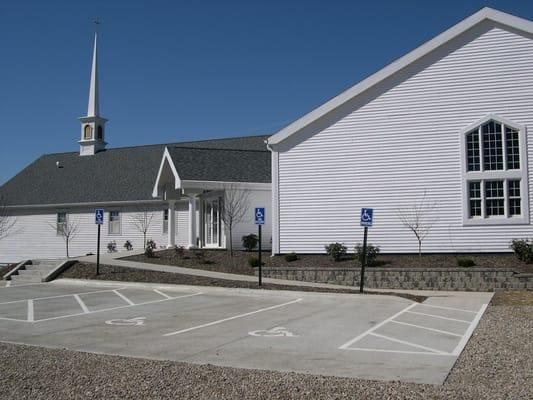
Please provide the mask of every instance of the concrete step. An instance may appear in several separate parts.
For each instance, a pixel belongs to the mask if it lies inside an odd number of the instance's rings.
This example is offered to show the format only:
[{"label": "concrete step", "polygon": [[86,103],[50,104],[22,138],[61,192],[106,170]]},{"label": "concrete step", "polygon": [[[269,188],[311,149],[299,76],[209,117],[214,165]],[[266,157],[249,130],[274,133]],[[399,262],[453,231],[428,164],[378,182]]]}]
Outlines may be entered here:
[{"label": "concrete step", "polygon": [[26,283],[24,284],[33,283],[38,283],[42,282],[42,280],[41,276],[31,275],[12,275],[11,278],[12,282],[17,283]]},{"label": "concrete step", "polygon": [[18,273],[19,276],[34,276],[43,277],[47,276],[50,272],[49,270],[43,269],[41,270],[37,269],[35,270],[19,270]]},{"label": "concrete step", "polygon": [[36,264],[38,265],[33,264],[29,264],[25,266],[25,270],[29,270],[33,271],[37,270],[38,271],[48,271],[48,272],[56,268],[58,264]]}]

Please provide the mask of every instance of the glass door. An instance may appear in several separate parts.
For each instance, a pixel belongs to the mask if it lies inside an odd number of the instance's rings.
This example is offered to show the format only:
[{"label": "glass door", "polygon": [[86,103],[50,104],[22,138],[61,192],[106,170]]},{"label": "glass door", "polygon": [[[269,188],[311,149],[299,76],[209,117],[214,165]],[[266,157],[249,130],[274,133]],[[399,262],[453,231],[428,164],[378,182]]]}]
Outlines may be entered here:
[{"label": "glass door", "polygon": [[204,208],[204,235],[205,243],[206,247],[220,247],[220,214],[219,199],[211,199],[205,201]]}]

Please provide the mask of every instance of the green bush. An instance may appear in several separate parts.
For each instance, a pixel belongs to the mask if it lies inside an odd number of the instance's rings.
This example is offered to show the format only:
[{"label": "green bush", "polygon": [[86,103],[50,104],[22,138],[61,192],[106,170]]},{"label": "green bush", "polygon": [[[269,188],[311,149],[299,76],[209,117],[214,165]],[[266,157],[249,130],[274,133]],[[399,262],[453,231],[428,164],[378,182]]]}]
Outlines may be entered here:
[{"label": "green bush", "polygon": [[259,259],[256,257],[252,256],[248,258],[248,263],[250,267],[254,268],[259,267]]},{"label": "green bush", "polygon": [[285,254],[284,259],[286,260],[284,261],[291,262],[296,261],[298,259],[298,255],[294,252],[290,252],[292,253]]},{"label": "green bush", "polygon": [[530,240],[526,239],[514,239],[511,243],[510,247],[514,252],[517,259],[526,263],[529,264],[533,262],[533,244]]},{"label": "green bush", "polygon": [[468,268],[472,267],[476,265],[474,261],[475,260],[473,260],[469,258],[458,258],[457,260],[457,264],[459,267]]},{"label": "green bush", "polygon": [[[375,264],[378,254],[379,256],[380,250],[379,246],[375,246],[371,244],[367,244],[366,253],[366,265],[368,266],[372,266]],[[363,247],[361,244],[357,244],[355,248],[355,256],[358,261],[362,266],[363,256]]]},{"label": "green bush", "polygon": [[151,239],[147,241],[144,255],[149,258],[153,258],[155,254],[154,255],[154,251],[157,247],[156,243],[152,240]]},{"label": "green bush", "polygon": [[325,246],[326,251],[328,255],[332,256],[335,261],[339,261],[340,260],[346,255],[347,249],[342,243],[335,242]]},{"label": "green bush", "polygon": [[254,234],[250,234],[248,235],[242,236],[242,244],[244,248],[248,251],[251,251],[257,247],[258,243],[258,236]]}]

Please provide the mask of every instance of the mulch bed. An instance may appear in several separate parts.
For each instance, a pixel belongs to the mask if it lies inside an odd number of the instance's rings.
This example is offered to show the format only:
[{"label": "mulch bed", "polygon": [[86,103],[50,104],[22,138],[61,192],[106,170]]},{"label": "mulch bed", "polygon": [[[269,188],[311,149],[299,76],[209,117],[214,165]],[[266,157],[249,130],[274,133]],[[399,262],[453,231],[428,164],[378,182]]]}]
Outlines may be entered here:
[{"label": "mulch bed", "polygon": [[0,266],[0,279],[12,269],[16,266],[16,264],[12,264],[10,265],[4,266]]},{"label": "mulch bed", "polygon": [[[255,289],[278,290],[287,290],[311,292],[346,293],[354,294],[359,292],[348,289],[335,289],[301,286],[284,285],[264,283],[260,286],[255,282],[237,281],[211,278],[207,277],[155,271],[137,269],[105,265],[100,265],[99,275],[96,275],[96,264],[77,262],[62,272],[57,278],[88,279],[132,282],[174,284],[239,288]],[[424,301],[426,297],[401,293],[385,292],[365,292],[366,294],[391,295],[402,297],[418,302]]]},{"label": "mulch bed", "polygon": [[[157,264],[171,265],[183,267],[229,273],[253,275],[255,270],[248,265],[248,258],[257,256],[257,252],[234,251],[234,257],[230,258],[228,252],[224,250],[210,250],[205,249],[192,251],[185,250],[183,256],[179,256],[174,250],[162,250],[157,252],[155,258],[149,258],[142,255],[127,257],[128,260]],[[417,255],[408,254],[386,255],[380,255],[375,263],[376,267],[404,268],[408,267],[421,268],[457,268],[457,258],[469,258],[474,261],[476,267],[499,268],[512,268],[520,272],[533,272],[533,265],[528,265],[516,259],[515,254],[424,254],[421,258]],[[283,256],[271,257],[271,252],[262,252],[262,258],[265,267],[305,267],[328,268],[360,268],[359,263],[350,255],[340,261],[334,261],[329,255],[298,255],[297,261],[287,262]]]}]

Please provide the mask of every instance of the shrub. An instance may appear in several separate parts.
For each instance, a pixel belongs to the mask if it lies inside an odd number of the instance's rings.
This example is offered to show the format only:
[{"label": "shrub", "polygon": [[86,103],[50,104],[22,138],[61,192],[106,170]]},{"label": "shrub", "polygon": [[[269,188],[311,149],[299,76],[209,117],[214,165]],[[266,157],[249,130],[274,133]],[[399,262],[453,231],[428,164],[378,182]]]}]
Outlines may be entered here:
[{"label": "shrub", "polygon": [[328,255],[332,256],[335,261],[339,261],[340,260],[346,255],[347,249],[342,243],[335,242],[325,246],[326,251]]},{"label": "shrub", "polygon": [[124,243],[123,247],[128,251],[130,251],[134,248],[133,247],[130,241],[128,240]]},{"label": "shrub", "polygon": [[174,246],[174,250],[175,254],[178,258],[183,258],[185,253],[185,249],[184,246],[176,246],[178,245]]},{"label": "shrub", "polygon": [[510,247],[514,252],[517,259],[524,262],[529,264],[529,263],[533,262],[533,244],[530,240],[526,239],[514,239],[511,243]]},{"label": "shrub", "polygon": [[116,241],[112,241],[107,244],[107,246],[108,252],[112,253],[117,251],[116,246]]},{"label": "shrub", "polygon": [[298,259],[298,255],[294,252],[290,252],[292,253],[285,254],[284,259],[286,260],[284,261],[291,262],[296,261]]},{"label": "shrub", "polygon": [[457,261],[457,265],[460,267],[467,268],[475,266],[475,261],[469,258],[458,258]]},{"label": "shrub", "polygon": [[157,247],[156,243],[153,240],[149,239],[146,244],[145,253],[144,253],[146,257],[153,258],[154,256],[154,251]]},{"label": "shrub", "polygon": [[[371,244],[367,244],[366,253],[366,265],[371,266],[375,265],[377,257],[380,252],[379,246],[375,246]],[[355,248],[355,256],[358,261],[362,266],[363,256],[363,247],[361,244],[357,244]]]},{"label": "shrub", "polygon": [[258,244],[258,236],[254,234],[250,234],[248,235],[242,236],[242,244],[244,248],[248,251],[253,251],[251,250],[255,249]]},{"label": "shrub", "polygon": [[259,267],[259,259],[256,257],[252,256],[248,258],[248,263],[250,267],[254,268]]}]

